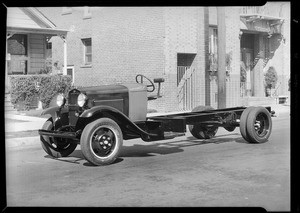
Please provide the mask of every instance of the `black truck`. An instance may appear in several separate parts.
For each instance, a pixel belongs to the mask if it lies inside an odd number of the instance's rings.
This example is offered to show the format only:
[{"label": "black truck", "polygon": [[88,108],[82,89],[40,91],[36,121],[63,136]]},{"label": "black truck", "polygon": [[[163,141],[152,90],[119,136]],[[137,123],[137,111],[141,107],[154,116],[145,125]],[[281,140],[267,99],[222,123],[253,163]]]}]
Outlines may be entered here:
[{"label": "black truck", "polygon": [[[130,84],[105,85],[71,90],[65,98],[63,94],[58,94],[56,100],[57,106],[53,106],[43,111],[41,115],[50,114],[51,116],[39,131],[42,146],[46,153],[55,158],[65,157],[71,154],[76,148],[79,143],[82,152],[86,160],[95,165],[103,165],[110,164],[115,161],[119,154],[124,140],[139,138],[146,142],[170,139],[179,136],[185,135],[187,128],[194,137],[198,139],[209,139],[214,137],[219,127],[222,127],[229,131],[233,131],[239,126],[242,137],[249,143],[263,143],[267,141],[271,133],[272,127],[271,115],[272,115],[271,107],[263,107],[259,106],[226,108],[222,109],[214,109],[209,106],[197,106],[191,112],[177,113],[155,116],[147,116],[147,101],[156,99],[161,97],[160,91],[161,85],[165,79],[156,77],[153,81],[143,75],[136,75],[136,83]],[[158,84],[157,93],[154,95],[148,95],[156,89],[156,84]]]}]

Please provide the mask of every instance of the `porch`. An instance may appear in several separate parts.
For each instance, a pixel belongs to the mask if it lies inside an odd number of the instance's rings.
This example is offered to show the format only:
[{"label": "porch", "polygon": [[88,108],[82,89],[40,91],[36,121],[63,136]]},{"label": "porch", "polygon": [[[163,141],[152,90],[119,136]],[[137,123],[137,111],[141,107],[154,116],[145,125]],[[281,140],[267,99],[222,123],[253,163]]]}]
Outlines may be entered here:
[{"label": "porch", "polygon": [[9,93],[10,89],[9,75],[16,75],[39,74],[50,72],[52,65],[51,61],[52,53],[52,48],[50,40],[52,36],[59,36],[63,41],[63,50],[64,60],[63,62],[64,66],[62,74],[66,74],[67,56],[67,46],[66,37],[68,31],[63,29],[56,29],[54,24],[35,8],[13,8],[7,7],[6,52],[5,82],[5,93]]}]

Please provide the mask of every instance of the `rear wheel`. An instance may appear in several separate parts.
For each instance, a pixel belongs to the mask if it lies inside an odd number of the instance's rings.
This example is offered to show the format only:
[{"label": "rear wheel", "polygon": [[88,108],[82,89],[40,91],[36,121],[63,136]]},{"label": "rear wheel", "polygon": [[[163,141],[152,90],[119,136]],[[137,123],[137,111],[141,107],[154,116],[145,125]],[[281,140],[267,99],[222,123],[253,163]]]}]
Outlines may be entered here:
[{"label": "rear wheel", "polygon": [[87,161],[95,165],[105,165],[114,162],[118,155],[121,149],[123,143],[123,139],[122,132],[120,128],[116,122],[111,119],[107,118],[101,118],[87,125],[84,129],[81,136],[80,143],[82,152]]},{"label": "rear wheel", "polygon": [[249,141],[250,140],[247,132],[247,122],[248,116],[251,110],[252,110],[256,107],[253,106],[249,106],[251,107],[247,107],[242,113],[240,119],[240,131],[243,138],[247,141]]},{"label": "rear wheel", "polygon": [[256,107],[250,111],[247,120],[247,132],[249,139],[248,141],[251,143],[263,143],[267,141],[271,133],[272,129],[272,123],[271,116],[269,112],[266,108],[262,107]]},{"label": "rear wheel", "polygon": [[[78,144],[70,139],[61,138],[45,136],[40,136],[41,143],[42,147],[47,154],[53,157],[57,158],[62,157],[66,157],[72,153],[76,148]],[[53,123],[52,118],[49,118],[44,124],[42,128],[44,130],[53,130]],[[59,129],[65,131],[69,131],[68,127],[64,128]]]},{"label": "rear wheel", "polygon": [[[209,139],[213,137],[214,137],[218,130],[218,127],[216,126],[210,126],[206,125],[206,126],[199,124],[193,124],[195,125],[190,125],[188,126],[189,130],[194,137],[198,139]],[[210,106],[197,106],[191,111],[194,112],[199,112],[209,110],[214,110],[214,108]]]}]

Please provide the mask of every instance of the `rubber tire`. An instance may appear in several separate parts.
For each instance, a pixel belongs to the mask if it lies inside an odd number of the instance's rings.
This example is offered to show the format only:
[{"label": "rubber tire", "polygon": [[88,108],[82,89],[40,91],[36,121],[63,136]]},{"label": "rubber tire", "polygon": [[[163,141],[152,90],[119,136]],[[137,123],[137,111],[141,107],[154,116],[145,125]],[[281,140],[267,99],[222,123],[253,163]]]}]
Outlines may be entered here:
[{"label": "rubber tire", "polygon": [[[194,137],[198,139],[210,139],[215,136],[216,132],[217,134],[218,127],[212,127],[213,129],[212,134],[206,134],[205,130],[204,132],[203,130],[203,126],[196,124],[194,125],[188,125],[189,130]],[[210,106],[203,106],[201,105],[196,107],[191,111],[194,112],[199,112],[209,110],[214,110],[214,108]]]},{"label": "rubber tire", "polygon": [[[109,118],[100,118],[88,124],[84,129],[81,136],[80,142],[82,153],[87,161],[96,166],[105,165],[113,163],[117,158],[121,150],[121,148],[123,144],[123,137],[122,132],[118,124],[113,120]],[[93,134],[96,129],[101,127],[102,126],[106,126],[104,127],[108,128],[113,131],[116,138],[115,146],[112,152],[109,156],[105,157],[100,157],[95,155],[91,148],[91,140],[93,136]]]},{"label": "rubber tire", "polygon": [[[251,110],[248,115],[247,122],[247,133],[249,138],[249,142],[252,143],[263,143],[267,141],[272,131],[272,121],[271,116],[268,110],[264,107],[256,107],[256,108]],[[254,126],[257,116],[261,113],[262,113],[266,115],[269,125],[267,134],[263,136],[259,136],[256,132]]]},{"label": "rubber tire", "polygon": [[240,131],[242,136],[245,140],[249,142],[250,140],[250,139],[247,132],[247,119],[250,112],[251,111],[255,108],[257,107],[253,106],[249,106],[251,107],[247,107],[242,113],[240,119]]},{"label": "rubber tire", "polygon": [[[47,154],[55,158],[66,157],[70,155],[76,148],[77,147],[77,143],[73,143],[71,142],[67,148],[68,149],[59,149],[54,147],[49,144],[51,144],[50,139],[52,137],[46,136],[40,136],[40,139],[42,147]],[[53,125],[52,118],[49,118],[44,124],[42,128],[44,130],[51,130],[53,129]]]}]

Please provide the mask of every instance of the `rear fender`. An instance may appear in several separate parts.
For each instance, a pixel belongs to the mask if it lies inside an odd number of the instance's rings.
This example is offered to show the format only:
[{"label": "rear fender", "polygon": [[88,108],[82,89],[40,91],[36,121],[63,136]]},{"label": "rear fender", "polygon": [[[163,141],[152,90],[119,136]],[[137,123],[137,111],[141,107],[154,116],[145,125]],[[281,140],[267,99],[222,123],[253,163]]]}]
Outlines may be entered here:
[{"label": "rear fender", "polygon": [[143,130],[130,120],[128,117],[118,110],[112,107],[108,106],[97,106],[87,110],[86,110],[80,115],[79,119],[78,126],[76,126],[76,129],[82,129],[89,123],[95,120],[103,117],[107,117],[113,119],[119,125],[122,130],[123,134],[128,131],[140,135],[141,138],[146,141],[150,140],[151,137],[157,137],[157,135],[155,134],[148,133]]}]

